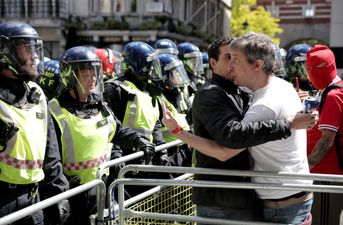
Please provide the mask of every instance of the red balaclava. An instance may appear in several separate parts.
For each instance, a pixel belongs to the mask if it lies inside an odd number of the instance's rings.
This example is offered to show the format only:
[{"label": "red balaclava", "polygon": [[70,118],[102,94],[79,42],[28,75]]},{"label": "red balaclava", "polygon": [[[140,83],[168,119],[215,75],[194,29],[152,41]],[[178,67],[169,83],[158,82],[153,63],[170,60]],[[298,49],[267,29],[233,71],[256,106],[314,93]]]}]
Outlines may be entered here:
[{"label": "red balaclava", "polygon": [[315,45],[307,52],[306,66],[309,77],[312,83],[315,88],[321,90],[327,87],[333,80],[337,75],[336,65],[335,61],[335,57],[333,53],[327,46],[321,45]]}]

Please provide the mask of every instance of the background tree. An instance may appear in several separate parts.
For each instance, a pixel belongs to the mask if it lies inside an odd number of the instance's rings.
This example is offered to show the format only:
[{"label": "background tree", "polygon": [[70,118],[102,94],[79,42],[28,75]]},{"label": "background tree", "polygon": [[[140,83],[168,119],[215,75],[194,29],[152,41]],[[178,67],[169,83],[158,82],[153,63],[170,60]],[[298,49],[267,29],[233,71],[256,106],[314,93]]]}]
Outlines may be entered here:
[{"label": "background tree", "polygon": [[261,6],[256,6],[256,0],[233,0],[232,4],[232,8],[231,25],[230,24],[231,32],[231,36],[237,37],[242,35],[247,32],[251,31],[261,33],[268,35],[272,38],[275,43],[279,44],[280,42],[279,38],[276,37],[277,34],[281,34],[283,30],[279,27],[279,23],[280,19],[272,17],[271,13],[267,11]]}]

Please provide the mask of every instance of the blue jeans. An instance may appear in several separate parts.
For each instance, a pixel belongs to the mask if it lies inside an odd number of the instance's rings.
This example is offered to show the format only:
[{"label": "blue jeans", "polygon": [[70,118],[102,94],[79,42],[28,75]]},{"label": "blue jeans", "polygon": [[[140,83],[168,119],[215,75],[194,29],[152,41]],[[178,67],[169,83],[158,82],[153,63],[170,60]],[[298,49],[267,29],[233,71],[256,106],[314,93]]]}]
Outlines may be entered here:
[{"label": "blue jeans", "polygon": [[313,199],[310,199],[300,204],[296,204],[285,208],[264,208],[264,220],[270,222],[278,223],[297,224],[301,224],[306,221],[307,218],[311,210]]},{"label": "blue jeans", "polygon": [[[202,217],[214,218],[219,219],[237,220],[242,221],[261,221],[261,213],[258,212],[258,210],[237,209],[233,208],[212,207],[207,206],[197,205],[197,216]],[[204,225],[206,224],[197,223],[197,225]]]}]

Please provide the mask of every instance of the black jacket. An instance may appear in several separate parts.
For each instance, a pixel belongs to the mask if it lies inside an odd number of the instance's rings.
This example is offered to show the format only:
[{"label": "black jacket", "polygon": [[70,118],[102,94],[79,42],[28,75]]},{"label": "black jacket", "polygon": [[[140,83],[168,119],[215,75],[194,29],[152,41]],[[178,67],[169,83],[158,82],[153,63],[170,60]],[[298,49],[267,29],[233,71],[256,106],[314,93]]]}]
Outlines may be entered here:
[{"label": "black jacket", "polygon": [[[247,110],[251,99],[251,94],[244,92],[231,82],[218,75],[213,73],[213,78],[209,80],[199,89],[194,98],[192,114],[195,134],[209,139],[216,140],[220,145],[232,148],[245,148],[278,139],[286,138],[291,135],[287,120],[257,122],[251,123],[246,123],[240,122],[244,116],[245,111]],[[193,201],[197,204],[209,206],[243,208],[252,206],[252,201],[255,197],[253,191],[249,190],[219,189],[207,188],[193,188]],[[249,152],[245,150],[229,160],[222,162],[214,158],[206,156],[196,150],[196,166],[199,167],[225,169],[250,170],[250,160]],[[205,175],[196,175],[194,179],[211,180],[250,181],[250,178],[242,177],[224,177]]]}]

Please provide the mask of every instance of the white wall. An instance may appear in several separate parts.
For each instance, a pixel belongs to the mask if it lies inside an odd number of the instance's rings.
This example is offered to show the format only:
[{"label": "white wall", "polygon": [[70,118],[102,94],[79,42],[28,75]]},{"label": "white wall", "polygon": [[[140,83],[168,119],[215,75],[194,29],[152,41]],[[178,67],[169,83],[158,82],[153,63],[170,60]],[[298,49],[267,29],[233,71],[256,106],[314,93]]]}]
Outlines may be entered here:
[{"label": "white wall", "polygon": [[331,13],[332,13],[331,18],[331,22],[330,41],[330,46],[333,47],[343,47],[343,1],[341,0],[331,0]]}]

